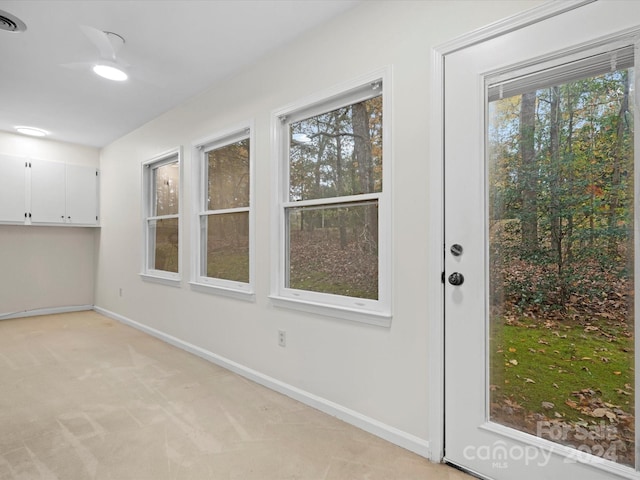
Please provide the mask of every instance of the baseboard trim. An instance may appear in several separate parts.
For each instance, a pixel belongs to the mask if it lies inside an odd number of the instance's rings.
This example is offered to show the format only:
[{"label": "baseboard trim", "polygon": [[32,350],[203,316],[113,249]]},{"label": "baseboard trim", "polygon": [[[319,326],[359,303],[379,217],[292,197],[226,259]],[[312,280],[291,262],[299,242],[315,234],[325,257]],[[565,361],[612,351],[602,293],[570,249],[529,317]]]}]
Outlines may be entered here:
[{"label": "baseboard trim", "polygon": [[191,353],[240,375],[261,385],[283,394],[300,402],[337,418],[392,443],[429,459],[431,454],[428,441],[393,427],[355,411],[276,379],[207,350],[130,319],[126,317],[98,306],[92,307],[96,312],[137,329],[168,343]]},{"label": "baseboard trim", "polygon": [[92,310],[94,309],[93,305],[74,305],[76,306],[53,307],[42,308],[40,309],[25,310],[17,312],[11,312],[3,314],[0,314],[0,320],[4,320],[36,316],[55,314]]}]

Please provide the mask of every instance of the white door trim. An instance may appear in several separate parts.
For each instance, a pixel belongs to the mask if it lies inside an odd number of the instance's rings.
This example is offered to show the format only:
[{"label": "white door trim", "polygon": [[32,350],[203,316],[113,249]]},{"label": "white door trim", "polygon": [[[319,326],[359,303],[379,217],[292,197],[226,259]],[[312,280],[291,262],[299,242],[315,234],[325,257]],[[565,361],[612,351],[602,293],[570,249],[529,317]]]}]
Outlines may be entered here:
[{"label": "white door trim", "polygon": [[431,95],[430,165],[428,183],[429,193],[428,217],[431,230],[428,248],[428,261],[432,268],[427,280],[430,303],[428,309],[429,328],[428,382],[430,386],[429,397],[429,446],[428,457],[431,461],[439,463],[443,460],[445,447],[444,430],[444,291],[441,274],[444,270],[444,119],[444,62],[445,56],[454,52],[542,21],[591,3],[598,0],[552,0],[546,3],[489,25],[431,48]]}]

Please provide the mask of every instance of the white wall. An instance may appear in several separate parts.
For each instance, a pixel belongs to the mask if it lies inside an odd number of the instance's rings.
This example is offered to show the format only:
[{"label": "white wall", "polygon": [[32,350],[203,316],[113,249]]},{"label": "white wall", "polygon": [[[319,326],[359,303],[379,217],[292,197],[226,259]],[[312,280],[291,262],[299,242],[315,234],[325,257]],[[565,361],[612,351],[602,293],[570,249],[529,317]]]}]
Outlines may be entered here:
[{"label": "white wall", "polygon": [[[98,231],[93,228],[29,226],[0,225],[0,316],[19,312],[94,304],[95,256],[95,242]],[[13,156],[34,158],[97,167],[99,163],[99,149],[0,132],[0,153]]]},{"label": "white wall", "polygon": [[[384,424],[426,442],[429,438],[428,326],[440,318],[428,318],[429,301],[440,293],[427,291],[427,275],[439,275],[439,265],[428,265],[429,249],[439,249],[440,239],[429,235],[428,201],[429,167],[429,145],[431,47],[539,3],[534,1],[368,1],[273,53],[255,65],[104,148],[101,155],[102,185],[102,228],[98,257],[95,305],[178,338]],[[273,307],[269,302],[271,210],[273,175],[271,168],[270,115],[276,109],[388,65],[392,65],[393,139],[393,296],[394,314],[391,328],[375,327]],[[255,119],[256,184],[257,292],[255,303],[195,292],[189,289],[190,204],[186,203],[182,243],[184,280],[181,289],[141,281],[138,275],[141,263],[140,163],[179,144],[185,147],[185,172],[191,172],[191,142],[251,118]],[[191,177],[184,178],[183,202],[191,199]],[[287,330],[287,348],[277,345],[277,329]]]}]

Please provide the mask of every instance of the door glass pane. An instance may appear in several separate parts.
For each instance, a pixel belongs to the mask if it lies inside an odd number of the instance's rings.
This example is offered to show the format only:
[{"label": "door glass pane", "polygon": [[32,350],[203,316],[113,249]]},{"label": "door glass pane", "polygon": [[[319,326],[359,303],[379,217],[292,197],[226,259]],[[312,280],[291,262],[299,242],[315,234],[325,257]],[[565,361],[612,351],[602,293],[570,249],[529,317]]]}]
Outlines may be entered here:
[{"label": "door glass pane", "polygon": [[489,279],[489,420],[629,466],[635,466],[634,297],[634,209],[633,68],[624,68],[491,101],[488,105],[488,127]]}]

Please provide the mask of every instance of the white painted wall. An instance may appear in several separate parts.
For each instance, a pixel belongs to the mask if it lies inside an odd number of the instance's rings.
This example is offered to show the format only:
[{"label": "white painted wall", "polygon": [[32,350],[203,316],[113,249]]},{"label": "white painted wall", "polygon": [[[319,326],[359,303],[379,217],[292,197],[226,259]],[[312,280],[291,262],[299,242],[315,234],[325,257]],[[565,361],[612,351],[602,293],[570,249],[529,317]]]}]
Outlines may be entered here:
[{"label": "white painted wall", "polygon": [[[429,249],[439,249],[440,238],[431,237],[428,213],[429,161],[429,143],[431,47],[543,2],[529,1],[368,1],[277,51],[251,67],[103,149],[100,164],[102,172],[101,226],[96,283],[96,305],[102,308],[202,348],[422,440],[429,441],[428,325],[440,318],[428,318],[428,305],[440,293],[427,291],[427,275],[439,275],[439,265],[428,265]],[[273,178],[271,167],[270,112],[308,96],[388,65],[393,67],[393,168],[394,315],[391,328],[374,327],[272,307],[269,302],[271,205]],[[189,285],[190,205],[186,203],[182,243],[184,280],[181,289],[145,282],[138,275],[141,263],[141,162],[178,145],[184,145],[185,172],[191,172],[191,142],[251,118],[255,118],[256,186],[257,293],[255,303],[190,291]],[[277,346],[277,329],[287,330],[287,348]],[[183,202],[191,199],[191,177],[185,176]]]},{"label": "white painted wall", "polygon": [[[95,256],[95,247],[98,229],[92,228],[28,226],[0,225],[0,316],[19,312],[94,304]],[[99,150],[94,148],[0,132],[0,153],[13,156],[34,158],[97,167],[99,163]]]}]

